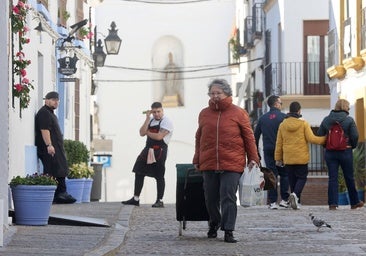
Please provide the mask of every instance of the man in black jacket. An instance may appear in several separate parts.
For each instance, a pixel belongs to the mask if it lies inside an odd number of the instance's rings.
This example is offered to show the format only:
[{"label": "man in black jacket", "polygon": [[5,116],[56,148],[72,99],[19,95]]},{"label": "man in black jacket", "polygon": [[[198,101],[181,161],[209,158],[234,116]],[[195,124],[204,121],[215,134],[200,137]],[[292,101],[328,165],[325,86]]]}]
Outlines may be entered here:
[{"label": "man in black jacket", "polygon": [[54,203],[73,203],[77,200],[66,192],[66,187],[65,178],[68,173],[68,167],[63,142],[63,136],[60,129],[57,117],[54,113],[54,110],[59,106],[59,94],[53,91],[48,93],[45,98],[45,104],[37,113],[35,119],[35,143],[37,147],[37,154],[43,165],[44,173],[55,177],[58,183],[54,198]]}]

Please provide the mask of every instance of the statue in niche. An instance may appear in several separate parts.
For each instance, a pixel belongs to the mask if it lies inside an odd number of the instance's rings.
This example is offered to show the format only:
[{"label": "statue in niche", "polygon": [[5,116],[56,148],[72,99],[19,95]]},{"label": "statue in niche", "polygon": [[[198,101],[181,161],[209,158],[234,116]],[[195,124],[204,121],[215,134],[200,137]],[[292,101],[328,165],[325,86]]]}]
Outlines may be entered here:
[{"label": "statue in niche", "polygon": [[182,83],[179,66],[178,68],[173,60],[173,54],[169,51],[168,58],[168,64],[165,66],[163,74],[164,93],[162,102],[165,107],[174,107],[181,106],[183,105],[181,100],[180,89]]}]

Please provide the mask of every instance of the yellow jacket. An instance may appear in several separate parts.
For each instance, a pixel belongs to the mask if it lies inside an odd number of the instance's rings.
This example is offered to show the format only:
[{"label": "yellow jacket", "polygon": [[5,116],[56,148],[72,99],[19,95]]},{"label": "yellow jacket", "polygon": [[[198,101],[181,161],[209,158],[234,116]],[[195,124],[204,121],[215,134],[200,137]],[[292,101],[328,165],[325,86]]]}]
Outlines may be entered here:
[{"label": "yellow jacket", "polygon": [[321,145],[325,143],[326,139],[326,136],[318,136],[314,135],[309,124],[305,120],[290,116],[290,117],[284,119],[284,120],[280,125],[278,130],[276,143],[275,154],[275,161],[283,161],[284,164],[307,164],[310,158],[309,153],[309,143],[317,144]]}]

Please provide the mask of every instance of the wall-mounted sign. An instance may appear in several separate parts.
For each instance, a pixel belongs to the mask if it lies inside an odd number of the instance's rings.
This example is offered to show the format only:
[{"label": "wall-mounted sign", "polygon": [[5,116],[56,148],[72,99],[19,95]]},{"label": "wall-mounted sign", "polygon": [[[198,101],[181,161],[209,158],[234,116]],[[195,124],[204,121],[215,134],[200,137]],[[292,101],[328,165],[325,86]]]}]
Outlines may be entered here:
[{"label": "wall-mounted sign", "polygon": [[76,73],[77,69],[76,67],[76,63],[78,60],[78,59],[75,53],[74,56],[74,57],[67,56],[59,59],[58,60],[60,67],[58,68],[58,72],[64,75],[68,76]]},{"label": "wall-mounted sign", "polygon": [[93,162],[103,164],[104,169],[106,167],[111,167],[111,157],[113,156],[109,155],[100,155],[94,154],[93,158]]},{"label": "wall-mounted sign", "polygon": [[76,78],[75,77],[71,78],[67,77],[62,77],[61,79],[60,77],[60,82],[76,82]]}]

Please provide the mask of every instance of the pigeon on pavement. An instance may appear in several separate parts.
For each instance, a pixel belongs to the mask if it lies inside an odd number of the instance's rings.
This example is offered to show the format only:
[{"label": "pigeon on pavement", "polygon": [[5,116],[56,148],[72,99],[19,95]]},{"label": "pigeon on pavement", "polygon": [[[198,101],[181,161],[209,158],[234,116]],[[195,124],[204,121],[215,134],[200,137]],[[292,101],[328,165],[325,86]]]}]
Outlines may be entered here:
[{"label": "pigeon on pavement", "polygon": [[314,214],[310,213],[309,216],[310,216],[313,223],[318,229],[317,228],[318,233],[321,227],[326,227],[331,228],[331,225],[330,225],[323,220],[312,215]]}]

